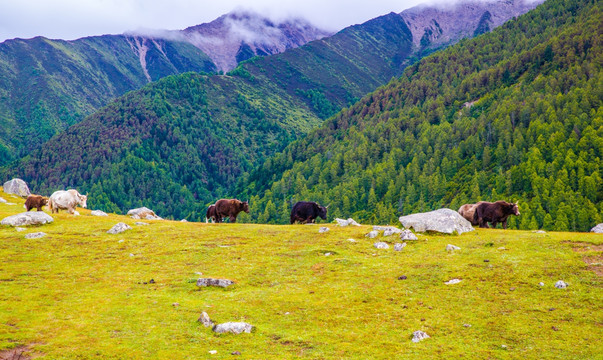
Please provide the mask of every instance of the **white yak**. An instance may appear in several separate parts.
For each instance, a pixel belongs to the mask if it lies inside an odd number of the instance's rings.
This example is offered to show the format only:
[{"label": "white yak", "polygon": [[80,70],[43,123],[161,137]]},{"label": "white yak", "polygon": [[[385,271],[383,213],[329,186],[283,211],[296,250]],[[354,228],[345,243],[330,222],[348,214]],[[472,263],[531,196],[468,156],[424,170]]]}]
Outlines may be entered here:
[{"label": "white yak", "polygon": [[48,205],[52,213],[58,213],[60,209],[66,209],[70,214],[74,214],[76,206],[79,205],[86,209],[87,205],[86,203],[87,199],[87,195],[81,195],[77,190],[71,189],[70,190],[64,191],[62,190],[54,192],[49,198]]}]

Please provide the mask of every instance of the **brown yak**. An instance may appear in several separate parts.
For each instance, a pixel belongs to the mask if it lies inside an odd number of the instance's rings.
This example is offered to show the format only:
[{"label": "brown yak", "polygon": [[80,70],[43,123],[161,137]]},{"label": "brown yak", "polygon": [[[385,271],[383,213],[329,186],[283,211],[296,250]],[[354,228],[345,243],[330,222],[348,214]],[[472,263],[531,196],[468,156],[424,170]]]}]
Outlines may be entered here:
[{"label": "brown yak", "polygon": [[480,227],[488,228],[488,222],[492,222],[492,227],[495,228],[498,222],[502,222],[503,228],[507,229],[507,220],[508,216],[513,215],[517,216],[520,215],[517,203],[510,203],[500,200],[493,203],[489,202],[483,202],[475,208],[474,221],[478,223]]},{"label": "brown yak", "polygon": [[29,211],[34,208],[37,208],[37,211],[41,211],[43,206],[47,205],[50,198],[39,195],[38,195],[33,194],[28,196],[25,202],[25,207],[27,211]]},{"label": "brown yak", "polygon": [[480,204],[484,202],[482,201],[481,201],[474,204],[465,204],[460,207],[458,211],[458,213],[471,223],[474,226],[479,225],[479,223],[474,221],[474,215],[476,207]]},{"label": "brown yak", "polygon": [[236,218],[238,214],[242,211],[249,213],[249,207],[247,201],[243,202],[237,199],[219,199],[215,204],[216,222],[220,223],[224,217],[229,217],[231,223],[236,222]]}]

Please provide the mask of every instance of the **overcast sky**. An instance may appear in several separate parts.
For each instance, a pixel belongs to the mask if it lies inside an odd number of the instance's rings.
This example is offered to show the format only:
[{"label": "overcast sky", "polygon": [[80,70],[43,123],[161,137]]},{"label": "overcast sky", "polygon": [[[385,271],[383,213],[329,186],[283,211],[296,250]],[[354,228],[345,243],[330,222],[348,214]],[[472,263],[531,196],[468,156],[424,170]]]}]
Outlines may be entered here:
[{"label": "overcast sky", "polygon": [[339,30],[349,25],[360,23],[392,11],[397,12],[421,3],[441,0],[0,0],[0,42],[14,38],[29,38],[41,35],[49,38],[70,40],[91,35],[116,34],[143,29],[160,29],[177,30],[211,21],[218,17],[235,9],[250,9],[277,19],[289,16],[296,16],[305,18],[317,26],[330,30]]}]

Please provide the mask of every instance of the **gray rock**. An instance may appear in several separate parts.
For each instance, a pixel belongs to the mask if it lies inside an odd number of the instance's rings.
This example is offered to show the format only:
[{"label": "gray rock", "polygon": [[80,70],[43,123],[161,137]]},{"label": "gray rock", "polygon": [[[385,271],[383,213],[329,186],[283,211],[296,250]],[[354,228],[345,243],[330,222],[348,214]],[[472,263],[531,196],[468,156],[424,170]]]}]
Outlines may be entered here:
[{"label": "gray rock", "polygon": [[5,225],[15,226],[34,225],[40,225],[48,223],[53,222],[53,218],[49,215],[41,211],[37,211],[33,212],[26,212],[10,216],[3,219],[0,224]]},{"label": "gray rock", "polygon": [[356,240],[352,238],[348,238],[347,241],[354,243],[357,242]]},{"label": "gray rock", "polygon": [[476,230],[472,227],[471,223],[464,218],[456,211],[449,209],[443,208],[430,212],[413,214],[405,216],[401,216],[399,220],[405,228],[412,228],[417,232],[435,231],[436,232],[451,234],[455,233],[460,234]]},{"label": "gray rock", "polygon": [[0,203],[7,203],[7,202],[4,198],[0,197]]},{"label": "gray rock", "polygon": [[188,220],[187,219],[183,219],[179,222],[188,222]]},{"label": "gray rock", "polygon": [[15,229],[17,232],[21,232],[26,230],[26,228],[19,227],[15,227]]},{"label": "gray rock", "polygon": [[206,327],[212,327],[213,329],[214,323],[206,312],[202,312],[198,320],[198,322],[200,322]]},{"label": "gray rock", "polygon": [[8,194],[14,194],[25,198],[30,195],[32,195],[26,183],[20,179],[16,178],[11,180],[4,183],[3,186],[4,192]]},{"label": "gray rock", "polygon": [[329,231],[330,229],[327,227],[320,227],[319,229],[319,233],[324,233]]},{"label": "gray rock", "polygon": [[383,236],[385,237],[390,236],[396,233],[400,233],[398,232],[397,232],[391,229],[386,229],[388,230],[384,230]]},{"label": "gray rock", "polygon": [[102,211],[98,210],[94,210],[93,212],[92,210],[90,214],[93,216],[108,216],[108,214]]},{"label": "gray rock", "polygon": [[[403,231],[402,230],[396,227],[392,226],[373,226],[373,230],[380,231],[384,231],[384,236],[389,236],[395,233],[400,233]],[[388,235],[385,234],[387,231]]]},{"label": "gray rock", "polygon": [[254,326],[244,322],[226,322],[228,323],[219,324],[214,327],[213,331],[217,333],[225,333],[229,332],[235,334],[247,333],[251,333],[254,327]]},{"label": "gray rock", "polygon": [[144,226],[150,225],[148,223],[140,222],[135,222],[135,225]]},{"label": "gray rock", "polygon": [[374,247],[378,249],[388,249],[389,247],[389,245],[387,243],[383,242],[376,242],[375,244],[374,242]]},{"label": "gray rock", "polygon": [[568,284],[561,280],[560,280],[556,282],[554,286],[556,287],[554,288],[562,289],[567,288]]},{"label": "gray rock", "polygon": [[131,218],[136,219],[157,220],[162,220],[162,218],[156,215],[152,210],[145,207],[141,207],[141,208],[132,209],[127,212],[127,215],[131,216]]},{"label": "gray rock", "polygon": [[541,281],[538,285],[542,287],[546,285],[542,282]]},{"label": "gray rock", "polygon": [[590,232],[599,233],[603,233],[603,223],[599,224],[594,227],[590,230]]},{"label": "gray rock", "polygon": [[460,250],[461,248],[457,246],[450,244],[449,243],[446,247],[446,251],[449,251]]},{"label": "gray rock", "polygon": [[36,232],[34,233],[30,233],[25,235],[25,238],[28,239],[33,239],[45,237],[47,234],[43,232]]},{"label": "gray rock", "polygon": [[334,219],[336,220],[338,226],[347,226],[351,225],[355,226],[359,226],[361,225],[351,218],[346,219],[348,220],[338,218]]},{"label": "gray rock", "polygon": [[374,238],[378,236],[379,234],[379,232],[375,230],[372,231],[365,235],[365,237]]},{"label": "gray rock", "polygon": [[403,240],[418,240],[418,237],[411,231],[406,229],[402,231],[401,230],[400,239]]},{"label": "gray rock", "polygon": [[394,244],[394,250],[397,251],[402,251],[402,249],[408,244],[404,243],[398,243]]},{"label": "gray rock", "polygon": [[109,231],[108,229],[107,233],[112,234],[116,234],[121,233],[128,230],[130,230],[133,228],[128,225],[122,222],[115,224]]},{"label": "gray rock", "polygon": [[197,280],[197,286],[201,287],[214,286],[226,288],[227,287],[234,284],[234,281],[229,280],[225,279],[202,278],[201,278]]},{"label": "gray rock", "polygon": [[413,334],[412,342],[418,343],[419,342],[430,337],[429,335],[422,331],[415,331]]},{"label": "gray rock", "polygon": [[546,234],[546,231],[542,230],[536,230],[531,232],[541,234]]},{"label": "gray rock", "polygon": [[452,279],[446,282],[444,283],[448,285],[454,284],[457,284],[461,282],[461,280],[459,279]]}]

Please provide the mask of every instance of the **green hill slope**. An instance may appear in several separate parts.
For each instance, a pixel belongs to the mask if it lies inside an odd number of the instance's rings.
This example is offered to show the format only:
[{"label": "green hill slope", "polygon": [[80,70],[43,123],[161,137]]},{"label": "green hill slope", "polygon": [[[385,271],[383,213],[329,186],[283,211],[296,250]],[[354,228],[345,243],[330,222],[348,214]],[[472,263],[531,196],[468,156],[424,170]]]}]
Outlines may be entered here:
[{"label": "green hill slope", "polygon": [[8,40],[0,44],[0,166],[37,148],[55,134],[62,131],[124,93],[141,87],[149,82],[169,75],[192,71],[210,72],[216,70],[215,66],[207,56],[191,44],[180,42],[131,36],[97,36],[72,41],[52,40],[41,37],[26,40],[20,39]]},{"label": "green hill slope", "polygon": [[446,206],[457,209],[462,203],[503,198],[519,202],[522,216],[511,221],[511,227],[585,231],[601,221],[603,210],[602,160],[603,156],[603,76],[601,69],[603,54],[600,32],[602,6],[600,1],[549,1],[538,8],[488,34],[461,43],[429,57],[406,69],[402,77],[368,95],[352,107],[341,112],[303,140],[293,143],[282,153],[270,159],[240,185],[242,196],[252,196],[255,221],[281,223],[286,221],[286,211],[295,200],[314,200],[331,204],[331,216],[351,216],[361,221],[394,222],[398,215]]},{"label": "green hill slope", "polygon": [[[146,205],[165,217],[197,219],[204,218],[206,205],[227,194],[239,177],[301,135],[319,126],[322,119],[402,71],[402,62],[394,59],[407,57],[411,52],[411,34],[400,15],[390,14],[344,30],[330,38],[312,42],[302,47],[274,56],[253,59],[226,75],[208,76],[190,73],[165,78],[142,89],[128,94],[51,140],[41,148],[1,173],[5,177],[22,176],[37,193],[49,193],[59,188],[74,186],[90,194],[90,204],[105,210],[123,211],[135,206]],[[376,50],[359,56],[360,49],[369,47]]]},{"label": "green hill slope", "polygon": [[[446,358],[573,359],[594,359],[601,353],[600,332],[600,312],[603,296],[601,275],[601,234],[541,233],[482,229],[456,237],[428,235],[410,243],[400,252],[374,249],[373,241],[364,237],[370,226],[341,228],[332,226],[330,232],[319,234],[316,226],[293,226],[185,223],[170,221],[149,221],[146,227],[125,216],[92,217],[89,210],[78,209],[82,215],[55,214],[53,223],[18,232],[7,226],[0,226],[0,257],[4,260],[0,268],[0,357],[14,359],[34,355],[49,359],[199,359],[210,358],[279,359],[362,359]],[[251,334],[216,334],[196,321],[204,311],[216,322],[243,321],[257,327]],[[198,288],[195,281],[202,277],[229,279],[237,283],[227,288]],[[15,206],[0,203],[0,219],[22,211],[23,200],[0,194]],[[114,236],[105,232],[118,222],[128,223],[134,229]],[[421,329],[431,337],[419,343],[410,342],[413,332]],[[40,239],[25,239],[25,234],[42,231],[48,235]],[[453,253],[444,250],[448,242],[462,247]],[[565,290],[553,287],[559,279],[569,284]],[[455,277],[462,281],[456,285],[444,284]],[[397,240],[391,237],[382,239],[391,243]]]}]

